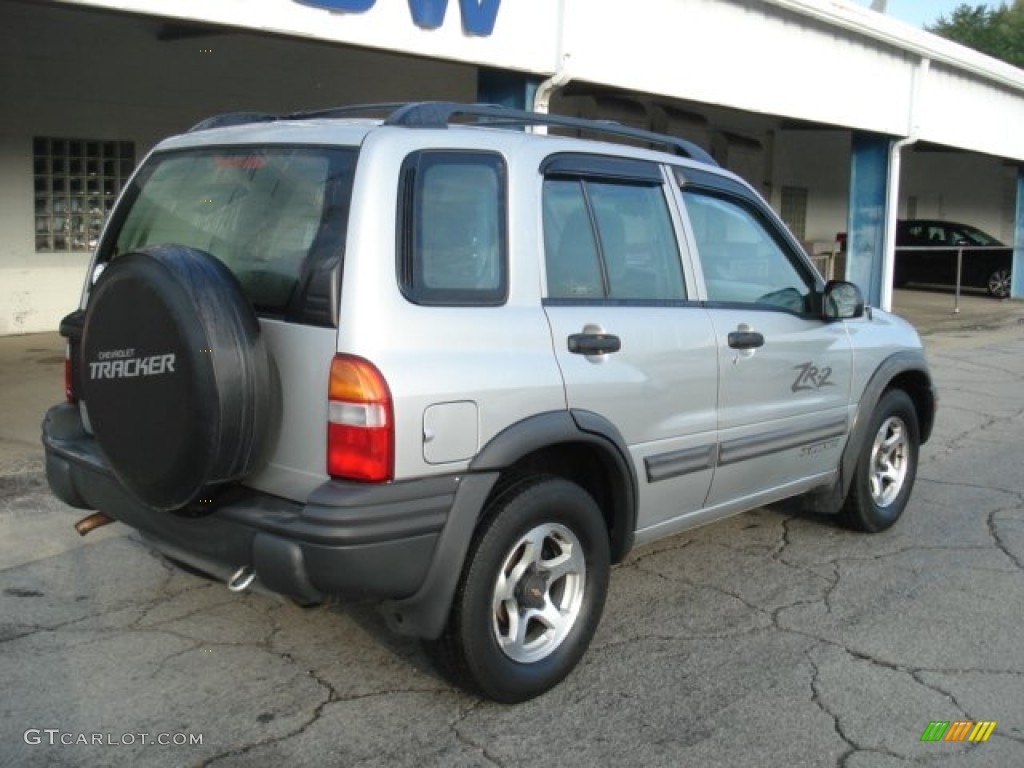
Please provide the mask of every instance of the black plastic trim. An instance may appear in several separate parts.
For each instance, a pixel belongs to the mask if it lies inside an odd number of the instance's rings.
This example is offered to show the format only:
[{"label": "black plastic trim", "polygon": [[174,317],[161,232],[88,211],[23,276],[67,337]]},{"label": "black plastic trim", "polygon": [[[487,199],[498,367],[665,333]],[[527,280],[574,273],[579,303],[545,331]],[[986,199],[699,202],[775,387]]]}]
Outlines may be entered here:
[{"label": "black plastic trim", "polygon": [[718,464],[722,466],[736,463],[776,453],[796,447],[846,435],[848,431],[848,423],[846,417],[840,417],[810,427],[778,429],[749,436],[725,441],[720,444]]},{"label": "black plastic trim", "polygon": [[530,454],[552,446],[569,443],[582,443],[598,449],[606,460],[613,494],[611,552],[613,563],[622,559],[632,546],[635,533],[638,498],[638,479],[625,440],[614,425],[607,419],[590,411],[575,409],[571,411],[554,411],[534,416],[512,425],[493,438],[477,455],[469,467],[474,472],[502,471]]},{"label": "black plastic trim", "polygon": [[[138,502],[115,478],[93,438],[84,431],[77,406],[62,403],[48,410],[43,429],[48,481],[56,497],[76,507],[99,510],[135,528],[158,549],[210,573],[224,576],[243,566],[254,567],[258,581],[268,588],[304,602],[315,602],[326,596],[381,599],[406,597],[423,591],[424,581],[433,568],[461,570],[461,561],[432,565],[441,532],[454,530],[448,522],[449,510],[469,503],[468,516],[478,514],[482,500],[472,493],[459,495],[459,487],[466,481],[470,490],[481,488],[480,480],[454,475],[378,485],[330,481],[315,489],[306,505],[239,487],[224,492],[208,513],[196,516],[155,511]],[[450,594],[440,594],[441,602],[450,601]],[[432,604],[433,594],[422,599]]]},{"label": "black plastic trim", "polygon": [[717,443],[650,456],[644,459],[646,473],[648,481],[653,483],[713,468],[715,464],[717,453]]},{"label": "black plastic trim", "polygon": [[647,185],[662,185],[665,180],[659,165],[652,162],[604,155],[584,153],[557,153],[547,157],[541,164],[540,171],[544,176],[560,176],[597,178],[640,183]]},{"label": "black plastic trim", "polygon": [[[871,420],[871,416],[882,396],[896,377],[906,373],[915,373],[923,376],[928,384],[924,393],[928,399],[923,408],[923,417],[919,422],[919,435],[921,444],[925,444],[930,437],[934,422],[936,398],[924,350],[906,350],[894,353],[880,363],[866,385],[860,399],[853,427],[841,460],[841,498],[845,498],[853,481],[856,465],[864,441],[870,437],[867,433]],[[913,400],[916,392],[907,392]]]},{"label": "black plastic trim", "polygon": [[544,125],[571,128],[610,136],[633,139],[663,146],[685,157],[710,165],[718,166],[713,157],[699,145],[676,136],[634,128],[609,120],[597,120],[512,109],[492,104],[461,103],[446,101],[428,101],[412,103],[384,103],[346,106],[326,109],[279,114],[256,112],[238,112],[212,116],[194,125],[189,132],[221,127],[286,120],[297,120],[367,116],[386,116],[383,125],[411,128],[446,129],[455,117],[476,117],[480,125],[519,127],[530,125]]},{"label": "black plastic trim", "polygon": [[482,509],[499,476],[497,472],[469,474],[461,482],[446,523],[438,538],[431,564],[418,590],[407,599],[385,601],[384,616],[393,630],[401,634],[433,639],[439,637],[445,626],[460,576]]},{"label": "black plastic trim", "polygon": [[[620,299],[600,297],[594,298],[542,298],[542,306],[561,307],[586,306],[631,307],[639,306],[650,307],[668,307],[703,308],[707,303],[690,299]],[[749,305],[740,305],[744,308],[749,308]]]}]

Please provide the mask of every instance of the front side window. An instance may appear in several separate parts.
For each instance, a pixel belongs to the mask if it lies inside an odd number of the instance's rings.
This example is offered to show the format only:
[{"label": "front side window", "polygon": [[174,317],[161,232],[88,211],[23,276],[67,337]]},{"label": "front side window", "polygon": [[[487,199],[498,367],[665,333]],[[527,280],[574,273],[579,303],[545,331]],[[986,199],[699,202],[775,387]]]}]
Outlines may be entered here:
[{"label": "front side window", "polygon": [[660,185],[578,178],[550,178],[544,181],[543,195],[547,296],[553,299],[640,300],[683,300],[686,296],[678,248],[666,202]]},{"label": "front side window", "polygon": [[135,179],[122,207],[127,210],[116,228],[112,257],[148,246],[174,244],[205,251],[224,263],[236,276],[256,311],[284,314],[311,273],[337,263],[342,257],[357,153],[350,149],[297,148],[288,147],[256,148],[181,150],[154,156]]},{"label": "front side window", "polygon": [[692,227],[703,272],[709,300],[715,302],[753,304],[800,313],[809,312],[809,303],[815,289],[815,280],[808,267],[799,261],[780,241],[757,213],[741,201],[700,191],[684,189],[683,196]]},{"label": "front side window", "polygon": [[495,153],[431,150],[413,153],[404,161],[400,184],[399,217],[399,277],[403,294],[414,303],[429,305],[498,305],[504,302],[507,294],[506,215],[506,175],[504,160]]}]

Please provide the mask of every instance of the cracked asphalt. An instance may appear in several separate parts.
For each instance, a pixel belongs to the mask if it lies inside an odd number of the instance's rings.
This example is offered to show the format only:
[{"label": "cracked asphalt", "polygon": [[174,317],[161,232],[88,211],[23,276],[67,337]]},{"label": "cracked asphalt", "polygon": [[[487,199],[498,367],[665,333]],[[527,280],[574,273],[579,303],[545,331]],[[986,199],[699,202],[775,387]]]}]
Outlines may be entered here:
[{"label": "cracked asphalt", "polygon": [[[439,678],[416,642],[390,635],[371,605],[305,608],[257,594],[238,594],[167,564],[125,527],[113,524],[80,540],[70,526],[84,514],[54,501],[45,485],[38,447],[0,429],[0,766],[416,766],[845,766],[1008,766],[1024,764],[1024,461],[1024,329],[1014,317],[997,327],[947,329],[925,336],[941,399],[935,435],[922,452],[916,491],[900,524],[881,535],[855,534],[818,518],[764,508],[637,550],[613,572],[605,615],[590,652],[562,686],[515,708],[486,702],[453,689]],[[33,384],[29,394],[45,403],[59,398],[59,339],[46,334],[10,352],[34,374],[56,377],[54,393]],[[932,720],[995,720],[998,724],[985,744],[920,742]],[[0,369],[0,388],[11,394],[20,386],[7,364]],[[201,737],[201,744],[143,744],[145,740]],[[3,423],[39,417],[18,411]]]}]

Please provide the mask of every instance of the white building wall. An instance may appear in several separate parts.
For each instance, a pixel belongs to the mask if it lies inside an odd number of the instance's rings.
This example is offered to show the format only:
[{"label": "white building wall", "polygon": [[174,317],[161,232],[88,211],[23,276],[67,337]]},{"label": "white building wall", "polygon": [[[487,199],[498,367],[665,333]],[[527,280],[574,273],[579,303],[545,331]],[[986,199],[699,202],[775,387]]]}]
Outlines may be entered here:
[{"label": "white building wall", "polygon": [[90,253],[36,253],[34,237],[33,136],[134,142],[138,162],[159,138],[183,130],[208,115],[237,110],[289,110],[371,101],[434,98],[474,99],[476,92],[476,69],[452,62],[418,60],[354,49],[345,49],[244,33],[159,42],[159,21],[127,16],[73,12],[52,6],[0,3],[0,100],[5,118],[0,122],[0,335],[55,330],[62,316],[76,308]]},{"label": "white building wall", "polygon": [[837,233],[846,231],[848,214],[850,134],[844,131],[804,130],[779,130],[775,142],[775,185],[772,203],[778,210],[780,190],[784,186],[802,187],[808,190],[807,230],[805,240],[814,243],[832,243]]},{"label": "white building wall", "polygon": [[591,4],[570,0],[566,18],[564,50],[570,55],[566,67],[575,78],[749,111],[896,134],[906,131],[913,69],[902,52],[782,10],[766,2],[739,2],[735,0],[645,0],[633,4],[628,13],[594,13]]},{"label": "white building wall", "polygon": [[[764,153],[728,149],[726,158],[776,202],[782,185],[808,188],[807,241],[826,240],[845,228],[850,130],[904,136],[1024,162],[1024,73],[844,0],[637,0],[626,7],[616,0],[501,0],[493,35],[475,36],[464,33],[458,0],[450,0],[443,26],[431,31],[414,24],[407,0],[379,0],[363,13],[334,13],[293,0],[58,0],[49,4],[0,0],[0,249],[0,334],[50,330],[76,302],[88,255],[34,252],[31,139],[35,136],[135,141],[138,158],[160,137],[213,113],[242,109],[288,110],[357,102],[434,98],[473,99],[476,95],[476,64],[522,71],[543,79],[562,68],[575,82],[618,88],[764,121],[752,136],[764,142]],[[900,204],[912,198],[1006,237],[1012,227],[1013,187],[1004,171],[976,165],[964,170],[959,159],[945,158],[953,170],[919,166],[909,151]],[[224,24],[233,33],[160,42],[156,35],[165,22]],[[843,130],[789,131],[779,127],[791,120]],[[710,126],[686,132],[711,144],[722,139]],[[951,185],[938,200],[930,185]]]},{"label": "white building wall", "polygon": [[[1024,124],[1024,90],[1013,89],[1004,84],[984,79],[971,73],[932,63],[920,100],[918,138],[936,143],[991,155],[1023,160],[1024,131],[1020,129]],[[1001,70],[1003,66],[1013,71],[1014,76],[1024,79],[1024,71],[992,61],[993,68]]]},{"label": "white building wall", "polygon": [[[412,20],[408,0],[378,0],[364,13],[333,12],[292,0],[62,0],[69,4],[192,20],[522,71],[546,77],[562,67],[575,79],[702,103],[903,137],[917,130],[924,139],[1024,161],[1024,132],[1004,130],[1024,117],[1024,72],[847,0],[637,0],[625,6],[618,0],[502,0],[491,36],[465,35],[458,0],[449,0],[443,27],[435,30],[420,29]],[[923,59],[931,63],[927,86],[914,90]],[[951,113],[946,106],[953,98],[971,108]]]},{"label": "white building wall", "polygon": [[[493,33],[485,37],[464,34],[458,0],[449,0],[442,28],[431,30],[419,28],[413,22],[407,0],[377,0],[369,10],[360,13],[331,11],[294,0],[62,0],[67,3],[187,20],[199,20],[247,29],[441,59],[535,72],[549,71],[557,60],[562,0],[503,0]],[[614,7],[610,0],[584,0],[584,5],[600,11]]]},{"label": "white building wall", "polygon": [[918,152],[905,149],[902,162],[903,172],[898,211],[900,218],[934,218],[942,220],[953,220],[976,226],[1005,242],[1013,242],[1012,219],[1007,227],[1005,212],[1005,175],[1014,171],[997,158],[973,154],[954,152]]}]

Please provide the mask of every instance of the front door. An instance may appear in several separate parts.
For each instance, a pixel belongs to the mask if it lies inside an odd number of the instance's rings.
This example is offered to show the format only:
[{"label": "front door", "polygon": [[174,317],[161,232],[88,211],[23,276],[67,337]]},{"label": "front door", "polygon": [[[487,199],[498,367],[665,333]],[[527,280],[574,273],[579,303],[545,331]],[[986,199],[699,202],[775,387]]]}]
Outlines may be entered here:
[{"label": "front door", "polygon": [[720,373],[718,396],[719,456],[708,506],[786,495],[785,491],[816,478],[826,478],[837,467],[849,428],[852,363],[851,343],[844,323],[824,323],[819,308],[820,280],[792,246],[776,222],[755,198],[706,189],[683,187],[683,199],[694,236],[698,261],[703,275],[709,313],[715,332]]},{"label": "front door", "polygon": [[548,167],[543,189],[546,273],[545,307],[570,409],[593,412],[612,421],[626,443],[639,481],[638,527],[642,530],[703,507],[711,483],[716,449],[716,414],[718,359],[715,334],[706,310],[690,297],[660,168],[652,164],[627,161],[612,167],[607,159],[594,163],[585,156],[562,156]]}]

